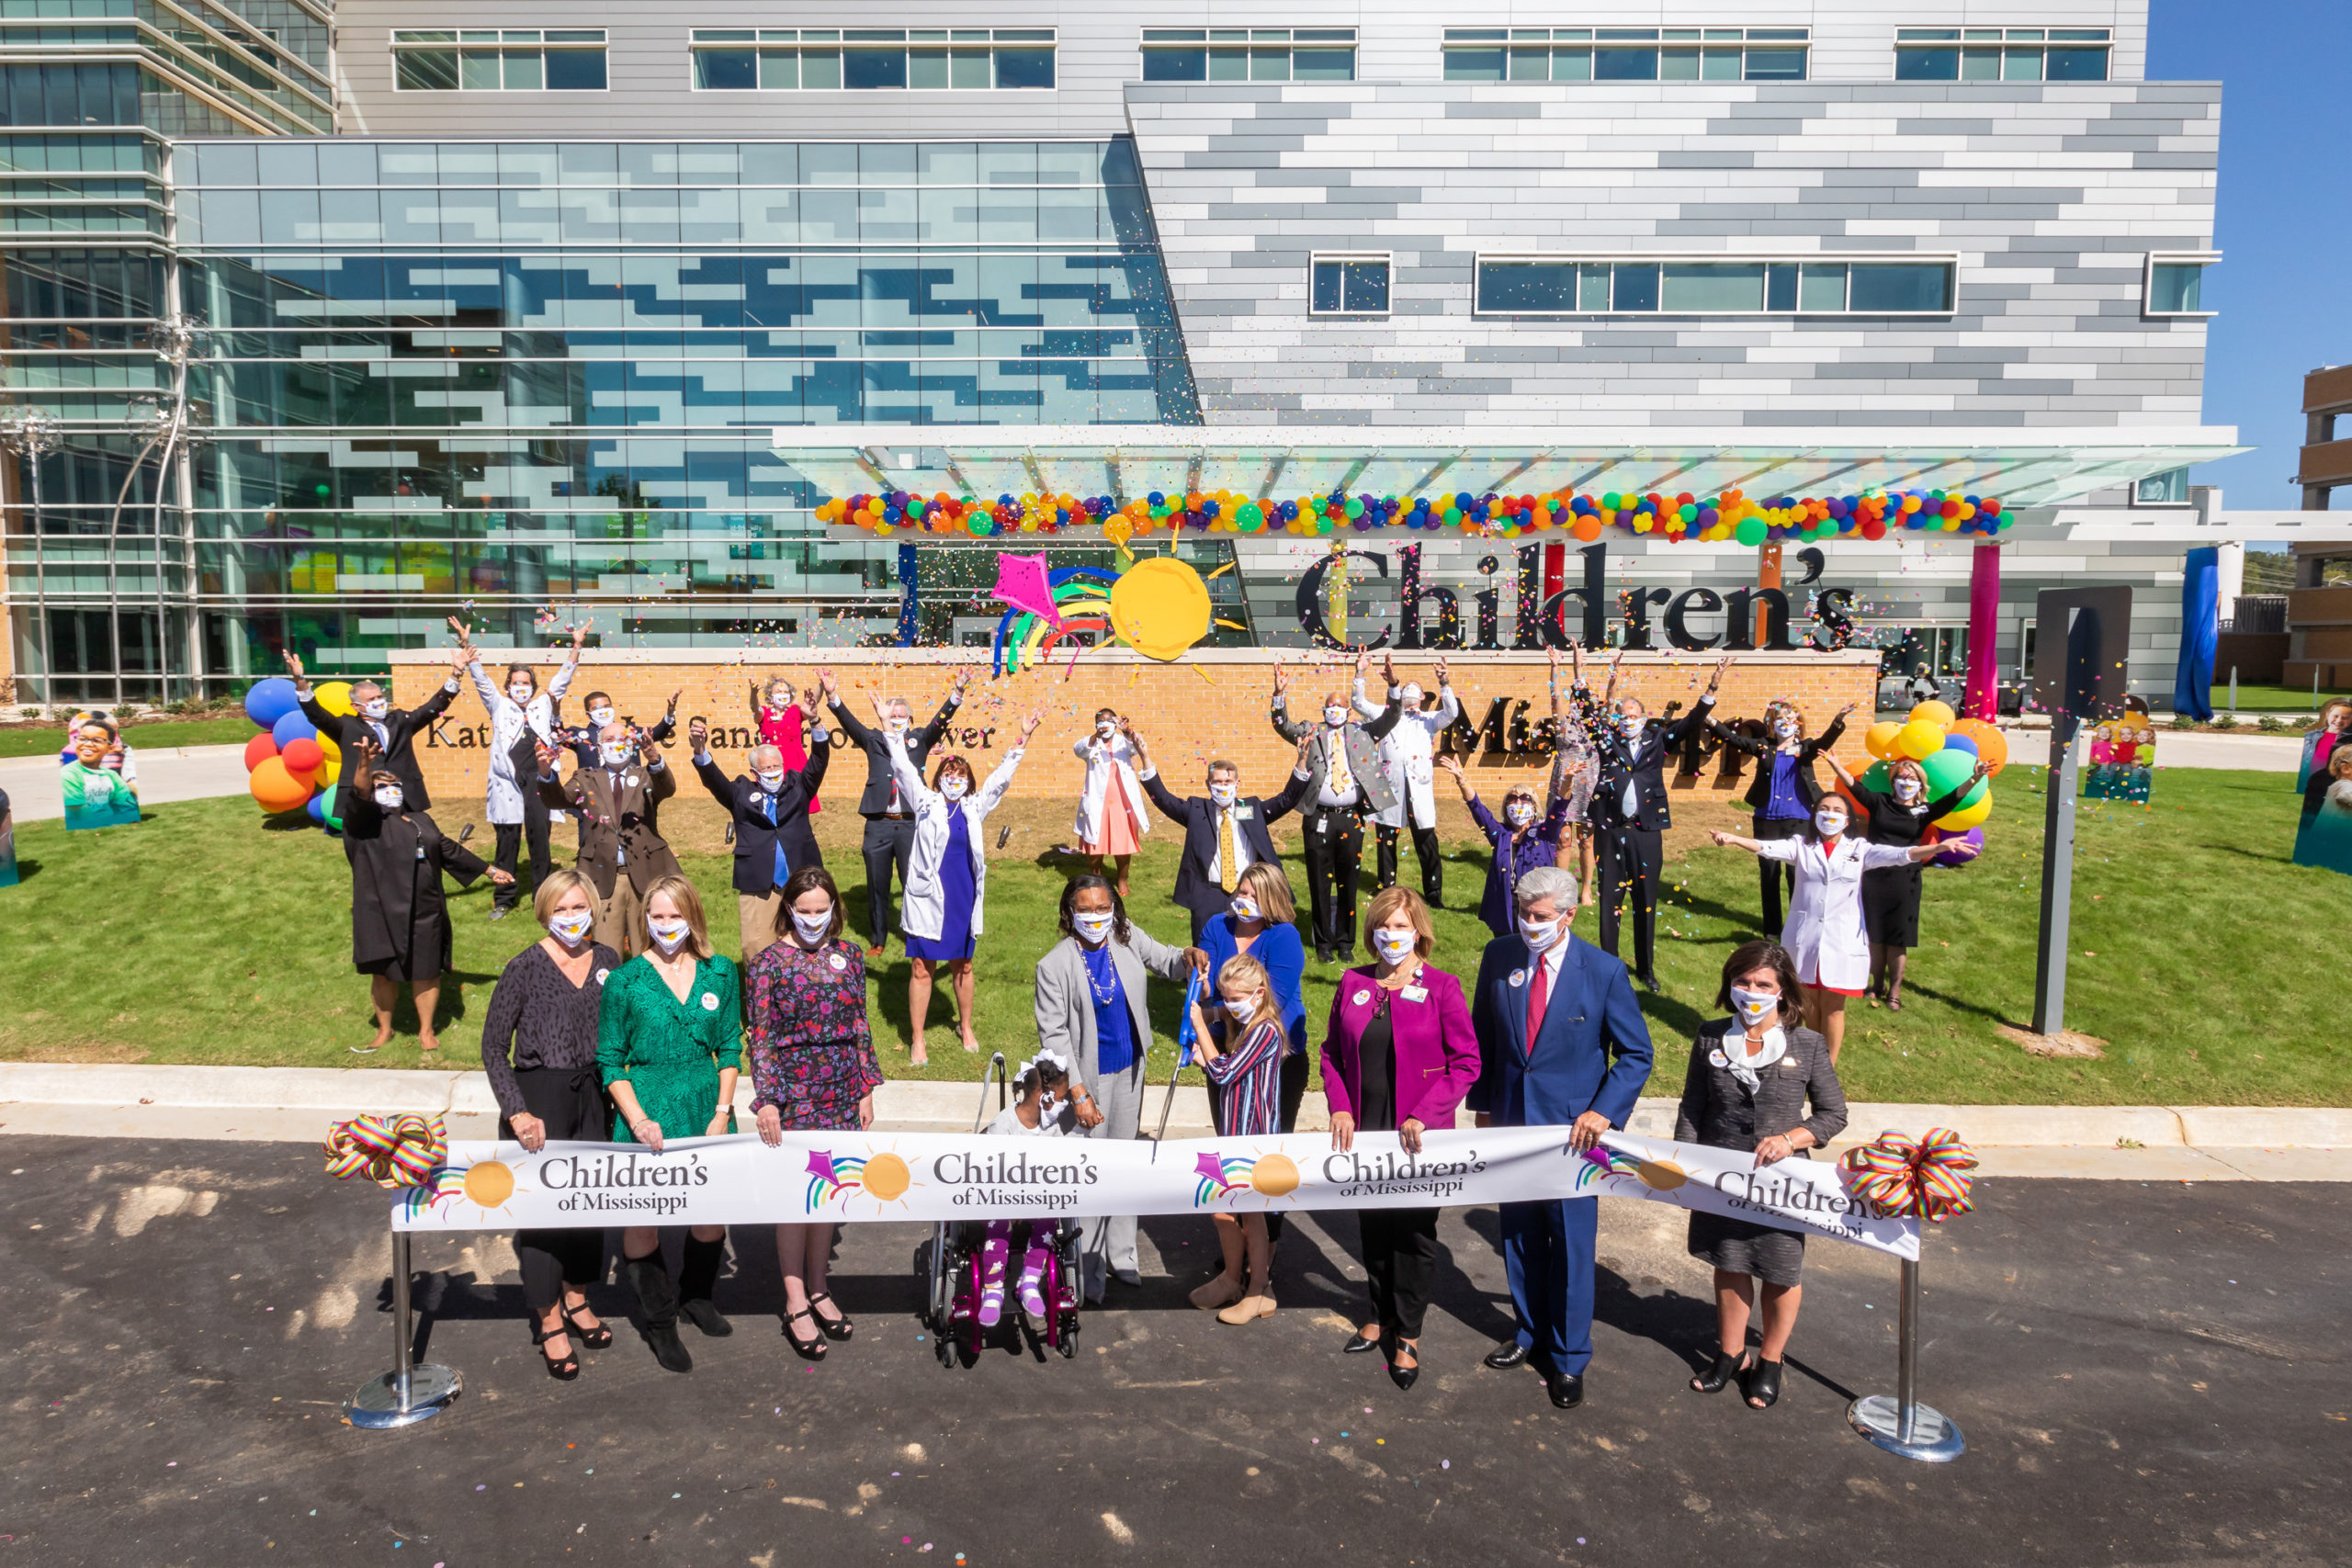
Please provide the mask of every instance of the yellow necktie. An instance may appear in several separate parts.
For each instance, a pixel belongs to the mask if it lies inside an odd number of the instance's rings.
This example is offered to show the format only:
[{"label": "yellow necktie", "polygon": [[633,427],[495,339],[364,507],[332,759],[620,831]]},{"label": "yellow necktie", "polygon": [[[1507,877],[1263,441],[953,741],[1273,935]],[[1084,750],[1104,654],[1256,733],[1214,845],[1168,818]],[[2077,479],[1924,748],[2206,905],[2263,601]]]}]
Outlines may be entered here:
[{"label": "yellow necktie", "polygon": [[1339,729],[1327,729],[1327,783],[1331,792],[1351,795],[1357,787],[1345,753],[1345,731],[1343,728]]},{"label": "yellow necktie", "polygon": [[1232,807],[1226,807],[1221,812],[1220,867],[1222,888],[1229,894],[1238,888],[1238,849]]}]

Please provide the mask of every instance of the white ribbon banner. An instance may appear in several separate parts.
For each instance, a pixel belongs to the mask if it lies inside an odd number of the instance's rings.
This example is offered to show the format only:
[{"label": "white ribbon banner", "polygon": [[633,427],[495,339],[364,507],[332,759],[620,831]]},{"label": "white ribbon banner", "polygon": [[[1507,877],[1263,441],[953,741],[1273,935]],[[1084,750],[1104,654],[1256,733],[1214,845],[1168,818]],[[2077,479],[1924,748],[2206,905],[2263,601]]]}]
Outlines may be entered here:
[{"label": "white ribbon banner", "polygon": [[1919,1255],[1916,1220],[1875,1218],[1844,1190],[1834,1164],[1794,1157],[1760,1169],[1739,1152],[1610,1133],[1593,1151],[1576,1153],[1563,1126],[1429,1132],[1418,1155],[1404,1152],[1395,1134],[1359,1134],[1350,1153],[1334,1150],[1328,1134],[1155,1142],[900,1133],[786,1133],[778,1147],[748,1134],[674,1140],[657,1155],[637,1145],[550,1143],[536,1155],[511,1142],[455,1141],[442,1168],[394,1202],[392,1227],[408,1231],[967,1219],[1456,1206],[1594,1196],[1644,1199],[1843,1240],[1913,1260]]}]

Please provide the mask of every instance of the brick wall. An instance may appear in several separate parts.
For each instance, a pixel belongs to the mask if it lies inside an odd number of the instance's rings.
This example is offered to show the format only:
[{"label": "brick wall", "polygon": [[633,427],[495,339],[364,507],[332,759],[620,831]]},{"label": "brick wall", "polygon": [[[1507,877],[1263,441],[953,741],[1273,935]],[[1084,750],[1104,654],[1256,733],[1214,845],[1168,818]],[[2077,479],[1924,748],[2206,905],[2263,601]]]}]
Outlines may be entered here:
[{"label": "brick wall", "polygon": [[[1015,740],[1023,716],[1039,706],[1044,719],[1012,791],[1015,796],[1075,798],[1082,771],[1071,750],[1102,705],[1131,718],[1180,793],[1193,793],[1212,756],[1238,763],[1249,793],[1272,793],[1295,755],[1266,718],[1273,666],[1286,662],[1294,671],[1292,714],[1311,720],[1325,692],[1347,688],[1352,662],[1249,649],[1199,651],[1180,663],[1159,664],[1118,649],[1083,654],[1072,664],[989,681],[983,660],[944,748],[973,754],[983,778]],[[730,774],[744,771],[748,683],[780,673],[806,683],[820,658],[834,669],[846,703],[871,723],[866,692],[908,697],[922,722],[937,708],[957,668],[975,664],[968,652],[937,649],[826,650],[805,662],[745,664],[741,653],[589,649],[562,708],[566,719],[579,723],[590,691],[609,692],[620,714],[650,725],[676,690],[681,733],[668,755],[685,767],[684,721],[699,714],[714,726],[713,755]],[[1867,649],[1837,654],[1736,655],[1718,697],[1721,714],[1759,716],[1767,701],[1784,696],[1798,701],[1817,730],[1839,706],[1852,702],[1859,712],[1838,752],[1852,767],[1866,761],[1860,738],[1871,714],[1878,655]],[[450,809],[481,795],[490,726],[469,682],[416,750],[429,790]],[[1455,658],[1453,682],[1475,723],[1497,696],[1531,700],[1530,719],[1549,711],[1541,656],[1494,654]],[[1657,715],[1671,701],[1690,705],[1704,687],[1713,660],[1687,656],[1630,655],[1622,669],[1619,693],[1640,695]],[[425,651],[394,654],[394,702],[414,706],[447,675],[446,659]],[[1543,761],[1482,756],[1470,773],[1487,794],[1512,779],[1542,777]],[[847,756],[822,792],[828,800],[852,806],[865,776],[861,758]],[[1431,662],[1398,660],[1398,676],[1435,689]],[[561,657],[552,651],[536,665],[545,682]],[[1712,788],[1716,770],[1710,766],[1698,787]],[[1607,671],[1589,671],[1598,690]]]}]

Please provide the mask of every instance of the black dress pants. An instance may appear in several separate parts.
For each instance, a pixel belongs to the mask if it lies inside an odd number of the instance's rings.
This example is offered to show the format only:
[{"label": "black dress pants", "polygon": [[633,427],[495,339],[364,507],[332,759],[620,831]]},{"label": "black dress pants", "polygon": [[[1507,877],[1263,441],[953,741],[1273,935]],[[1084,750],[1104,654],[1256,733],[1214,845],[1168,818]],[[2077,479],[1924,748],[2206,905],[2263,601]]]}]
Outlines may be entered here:
[{"label": "black dress pants", "polygon": [[[1442,851],[1435,829],[1414,826],[1408,828],[1420,874],[1420,890],[1425,902],[1433,908],[1442,906]],[[1399,865],[1398,843],[1400,829],[1376,824],[1376,884],[1383,890],[1396,885]]]},{"label": "black dress pants", "polygon": [[[515,1077],[526,1111],[542,1121],[548,1141],[610,1142],[611,1120],[598,1069],[593,1064],[583,1068],[517,1067]],[[605,1234],[601,1227],[577,1229],[537,1229],[518,1231],[514,1239],[526,1304],[536,1317],[559,1302],[564,1285],[582,1289],[602,1280]],[[502,1118],[499,1137],[511,1140],[514,1135],[511,1124]]]},{"label": "black dress pants", "polygon": [[[493,908],[513,909],[551,873],[549,813],[546,802],[533,791],[524,794],[524,822],[494,825],[495,845],[493,865],[515,876],[514,882],[494,887]],[[528,883],[519,874],[518,855],[526,843],[529,854]]]},{"label": "black dress pants", "polygon": [[1662,832],[1617,823],[1600,827],[1596,832],[1597,876],[1600,886],[1599,931],[1600,945],[1613,956],[1618,956],[1619,924],[1629,905],[1634,925],[1634,957],[1630,966],[1637,976],[1654,976],[1656,908],[1662,864]]},{"label": "black dress pants", "polygon": [[1304,846],[1308,875],[1313,942],[1317,948],[1351,952],[1355,945],[1354,929],[1363,835],[1361,819],[1355,809],[1316,807],[1304,814]]},{"label": "black dress pants", "polygon": [[[1793,895],[1794,865],[1758,857],[1760,902],[1763,933],[1777,942],[1784,927],[1782,897],[1784,886]],[[1762,841],[1795,838],[1805,824],[1793,818],[1766,818],[1759,815],[1755,820],[1751,836]]]},{"label": "black dress pants", "polygon": [[1385,1331],[1408,1339],[1419,1337],[1433,1281],[1438,1256],[1437,1227],[1440,1211],[1436,1208],[1369,1209],[1359,1212],[1362,1252],[1374,1318]]},{"label": "black dress pants", "polygon": [[894,871],[902,890],[910,869],[914,826],[912,818],[865,818],[862,854],[866,884],[870,946],[885,945],[895,920],[891,893],[891,880]]}]

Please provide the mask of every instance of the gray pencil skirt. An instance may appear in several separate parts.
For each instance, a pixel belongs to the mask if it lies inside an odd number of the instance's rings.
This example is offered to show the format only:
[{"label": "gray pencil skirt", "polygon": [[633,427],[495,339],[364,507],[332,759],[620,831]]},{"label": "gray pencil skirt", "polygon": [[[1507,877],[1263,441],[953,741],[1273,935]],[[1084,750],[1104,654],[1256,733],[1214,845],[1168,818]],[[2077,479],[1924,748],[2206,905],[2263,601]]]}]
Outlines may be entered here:
[{"label": "gray pencil skirt", "polygon": [[1751,1276],[1775,1285],[1790,1287],[1799,1285],[1805,1237],[1800,1233],[1769,1227],[1733,1217],[1693,1212],[1689,1222],[1688,1253],[1720,1270]]}]

